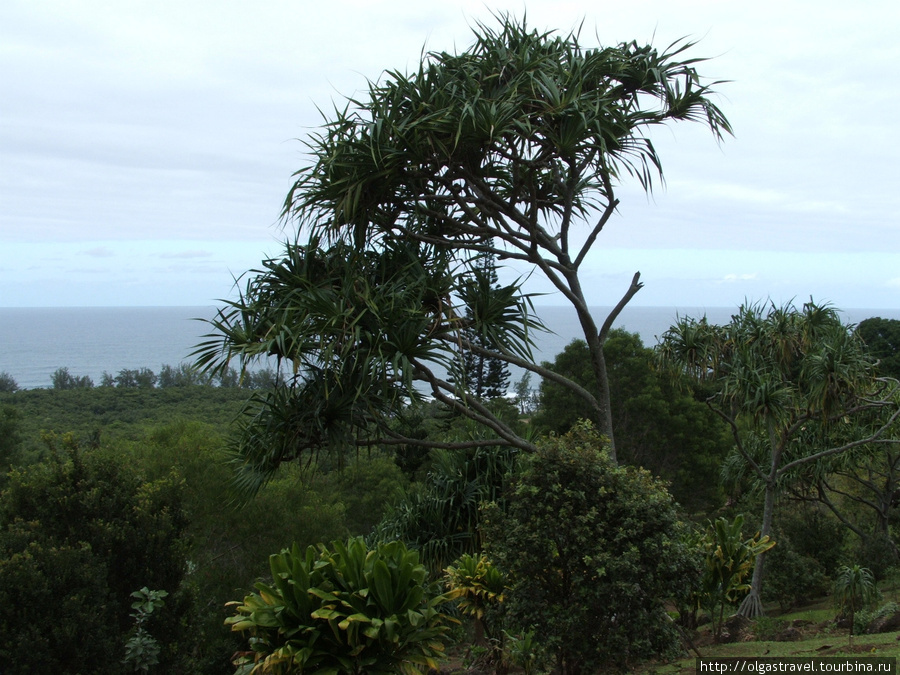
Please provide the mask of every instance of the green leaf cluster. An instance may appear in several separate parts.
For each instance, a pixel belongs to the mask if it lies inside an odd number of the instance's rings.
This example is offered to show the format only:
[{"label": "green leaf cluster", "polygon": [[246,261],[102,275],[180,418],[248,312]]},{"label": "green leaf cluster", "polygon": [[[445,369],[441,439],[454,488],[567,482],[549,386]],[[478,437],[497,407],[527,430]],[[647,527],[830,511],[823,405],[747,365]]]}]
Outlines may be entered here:
[{"label": "green leaf cluster", "polygon": [[[378,250],[361,250],[341,242],[325,248],[315,241],[306,246],[289,245],[284,258],[269,261],[248,282],[242,297],[219,312],[211,339],[198,347],[198,364],[213,372],[227,368],[232,356],[240,359],[243,370],[261,356],[276,357],[293,375],[270,390],[255,394],[243,413],[234,450],[239,483],[250,493],[268,481],[281,463],[313,457],[321,448],[338,451],[395,437],[393,422],[410,401],[422,400],[424,394],[416,384],[423,382],[451,405],[466,407],[465,392],[433,374],[435,364],[451,371],[459,366],[455,355],[461,331],[467,324],[453,298],[463,295],[469,303],[479,302],[483,312],[469,322],[476,329],[489,325],[493,341],[512,352],[527,356],[536,322],[528,318],[528,302],[513,287],[473,286],[462,276],[448,273],[448,256],[427,246],[395,241]],[[482,302],[479,293],[491,296]]]},{"label": "green leaf cluster", "polygon": [[225,621],[233,630],[249,632],[251,652],[238,659],[239,673],[309,673],[314,674],[401,673],[417,675],[424,669],[437,667],[452,620],[439,609],[446,599],[427,579],[427,570],[419,563],[418,554],[399,542],[382,543],[370,550],[360,537],[348,541],[308,547],[304,552],[298,545],[270,557],[272,584],[257,583],[257,590],[234,604],[236,614]]},{"label": "green leaf cluster", "polygon": [[411,485],[389,509],[374,531],[373,536],[380,541],[400,540],[419,551],[423,562],[433,573],[440,574],[446,566],[464,554],[473,554],[481,550],[482,544],[480,507],[487,502],[502,502],[505,481],[514,470],[520,453],[512,448],[480,448],[448,451],[440,450],[431,452],[432,465],[424,480]]},{"label": "green leaf cluster", "polygon": [[[298,172],[284,205],[283,218],[297,226],[297,243],[287,243],[284,257],[263,262],[263,269],[253,271],[245,289],[212,322],[214,331],[195,353],[203,369],[222,372],[234,358],[243,366],[265,355],[280,358],[295,376],[276,393],[258,398],[249,412],[235,448],[241,483],[252,492],[282,464],[319,449],[402,441],[388,424],[406,402],[426,394],[491,430],[496,443],[531,451],[535,447],[467,390],[462,355],[466,351],[538,372],[531,353],[531,335],[541,328],[520,282],[498,286],[478,270],[478,260],[517,261],[540,273],[577,308],[599,382],[606,383],[599,336],[579,281],[579,268],[618,203],[613,186],[627,173],[649,190],[662,165],[647,134],[653,126],[681,120],[701,121],[719,138],[731,129],[695,69],[698,59],[684,57],[691,44],[682,40],[661,51],[635,42],[586,49],[576,35],[536,31],[508,16],[497,16],[497,27],[477,26],[472,46],[458,53],[426,53],[413,73],[387,72],[362,95],[329,113],[320,130],[307,139],[310,159]],[[598,422],[606,426],[608,401],[576,386]],[[570,237],[571,227],[588,225],[587,236]],[[445,380],[434,368],[437,363],[451,373]],[[636,276],[629,294],[639,290]]]},{"label": "green leaf cluster", "polygon": [[447,595],[450,600],[457,600],[457,606],[463,614],[482,619],[490,605],[503,603],[508,580],[506,575],[490,561],[486,555],[475,556],[465,553],[451,566],[446,569],[446,583],[449,589]]}]

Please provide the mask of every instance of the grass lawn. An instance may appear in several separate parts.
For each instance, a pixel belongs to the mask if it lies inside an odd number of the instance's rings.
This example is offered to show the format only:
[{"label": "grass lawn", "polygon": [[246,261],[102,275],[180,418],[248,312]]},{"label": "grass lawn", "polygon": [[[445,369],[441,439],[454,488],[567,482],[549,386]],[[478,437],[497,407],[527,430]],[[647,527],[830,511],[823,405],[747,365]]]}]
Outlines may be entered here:
[{"label": "grass lawn", "polygon": [[[748,632],[747,640],[723,644],[715,644],[711,639],[709,625],[703,626],[695,641],[700,656],[705,658],[744,657],[826,657],[859,656],[900,657],[900,632],[892,631],[887,633],[854,635],[851,640],[848,629],[835,629],[833,622],[836,612],[829,598],[788,613],[780,614],[773,608],[769,608],[769,616],[755,622]],[[644,673],[695,673],[695,658],[699,655],[693,651],[681,659],[667,663],[645,664],[640,670]],[[799,633],[799,639],[788,641],[764,640],[754,639],[753,633],[766,637],[780,633],[790,626],[795,627]],[[896,589],[883,589],[882,603],[888,601],[896,593]]]}]

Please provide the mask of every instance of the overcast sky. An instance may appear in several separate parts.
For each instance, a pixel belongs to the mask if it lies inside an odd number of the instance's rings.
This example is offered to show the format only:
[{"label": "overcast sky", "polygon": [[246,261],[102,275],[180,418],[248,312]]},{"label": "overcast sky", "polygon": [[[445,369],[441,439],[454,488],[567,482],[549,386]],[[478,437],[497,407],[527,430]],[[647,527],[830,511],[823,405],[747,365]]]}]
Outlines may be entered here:
[{"label": "overcast sky", "polygon": [[[320,113],[389,69],[415,69],[422,50],[465,49],[476,21],[490,21],[490,9],[522,14],[537,28],[569,31],[583,22],[582,41],[589,46],[635,39],[662,47],[685,35],[699,41],[692,54],[711,58],[697,68],[708,79],[725,80],[718,103],[734,126],[736,136],[719,145],[702,126],[682,123],[655,135],[668,184],[648,198],[633,183],[620,186],[621,211],[599,239],[585,274],[593,305],[614,304],[638,269],[646,285],[632,303],[653,306],[734,306],[747,299],[828,301],[839,307],[900,308],[900,126],[897,122],[900,4],[894,0],[741,3],[679,0],[616,2],[379,2],[91,1],[3,0],[0,4],[0,306],[203,305],[230,294],[233,278],[279,250],[278,215],[294,171],[306,162],[300,140],[320,123]],[[542,303],[564,304],[551,294]]]}]

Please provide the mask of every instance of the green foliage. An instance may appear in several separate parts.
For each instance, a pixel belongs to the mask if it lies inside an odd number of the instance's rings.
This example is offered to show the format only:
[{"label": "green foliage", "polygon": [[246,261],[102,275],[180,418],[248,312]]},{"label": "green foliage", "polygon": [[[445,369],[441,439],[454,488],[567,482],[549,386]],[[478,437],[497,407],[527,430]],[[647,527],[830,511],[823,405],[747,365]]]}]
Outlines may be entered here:
[{"label": "green foliage", "polygon": [[[681,57],[691,45],[681,41],[662,51],[630,42],[607,48],[583,48],[576,34],[561,36],[531,30],[509,17],[498,17],[499,28],[476,27],[473,46],[459,53],[425,53],[418,69],[407,75],[394,70],[374,79],[367,93],[336,109],[320,130],[306,141],[312,161],[298,171],[282,212],[303,233],[285,246],[284,254],[250,273],[238,300],[228,303],[212,323],[213,331],[195,353],[201,367],[219,373],[237,358],[243,371],[262,357],[274,357],[292,370],[288,383],[257,399],[246,418],[236,445],[242,482],[251,492],[271,477],[281,463],[304,459],[321,448],[345,450],[350,446],[402,441],[389,428],[407,402],[425,393],[491,430],[493,443],[531,451],[534,446],[462,385],[466,377],[441,378],[435,363],[452,372],[464,350],[534,370],[531,341],[540,326],[519,281],[500,287],[478,270],[477,257],[520,261],[542,273],[579,308],[600,381],[605,382],[600,340],[579,281],[579,267],[618,203],[613,189],[623,175],[632,174],[648,191],[662,164],[645,132],[657,125],[684,120],[703,122],[718,139],[731,128],[694,68],[699,59]],[[607,433],[603,405],[580,387]],[[572,226],[590,227],[586,236],[569,236]]]},{"label": "green foliage", "polygon": [[530,415],[537,411],[539,404],[539,396],[537,392],[531,388],[531,372],[526,371],[518,382],[515,383],[514,388],[516,405],[519,411],[520,415]]},{"label": "green foliage", "polygon": [[844,544],[848,531],[838,520],[832,517],[819,505],[800,502],[782,511],[772,534],[778,545],[767,554],[767,571],[763,597],[767,601],[778,602],[783,612],[826,594],[830,589],[830,575],[835,572],[844,553]]},{"label": "green foliage", "polygon": [[299,546],[270,557],[272,584],[257,583],[257,590],[234,604],[236,614],[225,621],[234,631],[249,632],[251,652],[237,659],[238,673],[391,673],[420,674],[423,668],[437,668],[451,620],[438,609],[446,600],[427,579],[427,571],[418,561],[418,553],[409,550],[400,542],[384,543],[369,551],[360,537],[344,543],[335,540],[330,548],[323,545],[302,550]]},{"label": "green foliage", "polygon": [[151,388],[155,387],[158,379],[157,375],[149,368],[144,367],[137,369],[121,369],[115,378],[115,386],[119,388]]},{"label": "green foliage", "polygon": [[[195,672],[219,673],[231,669],[227,658],[241,646],[237,636],[222,630],[223,604],[234,597],[234,588],[247,588],[252,582],[268,573],[267,561],[258,552],[278,550],[284,541],[296,541],[302,546],[368,532],[381,517],[391,497],[405,484],[401,471],[388,459],[375,453],[349,460],[343,471],[330,471],[323,467],[302,471],[300,467],[288,467],[249,501],[230,486],[232,475],[221,430],[202,422],[181,420],[148,428],[135,441],[118,443],[115,449],[150,477],[165,476],[174,469],[185,483],[184,506],[190,517],[187,533],[191,543],[189,554],[193,572],[189,578],[194,594],[205,603],[193,629]],[[218,389],[206,389],[213,395]]]},{"label": "green foliage", "polygon": [[546,654],[535,638],[535,630],[511,634],[504,631],[505,656],[510,665],[523,669],[524,675],[534,675],[543,665],[546,658]]},{"label": "green foliage", "polygon": [[5,484],[5,474],[18,458],[18,453],[22,440],[20,429],[20,416],[16,407],[9,405],[0,405],[0,488]]},{"label": "green foliage", "polygon": [[464,615],[482,619],[489,606],[503,602],[508,580],[505,574],[490,562],[486,555],[476,557],[465,553],[451,566],[447,568],[445,581],[448,588],[447,598],[451,600],[457,600],[457,606]]},{"label": "green foliage", "polygon": [[129,438],[136,439],[141,437],[147,424],[168,423],[174,420],[200,420],[226,430],[238,413],[247,396],[246,391],[213,387],[172,387],[164,389],[116,388],[98,387],[91,389],[57,390],[51,389],[33,389],[6,396],[3,401],[17,410],[19,432],[22,440],[19,454],[36,459],[43,454],[43,444],[40,440],[41,431],[61,433],[73,432],[82,439],[101,433],[103,439]]},{"label": "green foliage", "polygon": [[146,625],[155,611],[165,606],[164,598],[168,596],[167,591],[151,591],[146,586],[141,589],[132,593],[132,597],[137,599],[132,605],[133,611],[130,616],[136,621],[132,634],[126,642],[124,663],[132,665],[135,672],[148,673],[152,667],[159,664],[160,643],[149,633]]},{"label": "green foliage", "polygon": [[501,635],[495,635],[487,616],[490,609],[495,609],[503,603],[509,580],[507,576],[484,555],[476,556],[465,554],[445,570],[445,583],[448,589],[447,598],[456,601],[456,605],[462,614],[473,619],[475,627],[475,644],[481,646],[487,644],[487,640],[497,639],[495,643],[502,646]]},{"label": "green foliage", "polygon": [[[664,334],[659,350],[661,359],[678,377],[688,375],[710,391],[709,404],[731,427],[736,456],[743,471],[764,495],[760,532],[764,537],[772,533],[777,495],[783,487],[803,479],[802,472],[813,468],[817,463],[880,439],[900,416],[900,399],[895,388],[875,378],[872,360],[858,334],[843,323],[836,309],[810,301],[798,309],[790,304],[781,307],[749,304],[742,306],[726,326],[713,326],[706,321],[684,318]],[[751,591],[738,611],[747,617],[762,614],[761,598],[764,567],[761,563],[754,572]]]},{"label": "green foliage", "polygon": [[765,601],[777,602],[781,610],[786,612],[828,592],[828,579],[818,558],[802,554],[792,547],[789,542],[779,538],[777,547],[767,554],[767,565],[768,569],[765,588],[762,596]]},{"label": "green foliage", "polygon": [[[639,336],[621,329],[612,329],[603,347],[607,365],[613,428],[615,435],[618,461],[646,468],[670,482],[670,489],[680,504],[692,512],[715,508],[721,497],[718,475],[722,461],[730,444],[724,424],[705,404],[692,396],[686,380],[680,388],[668,375],[658,372],[654,351],[644,347]],[[537,427],[560,434],[565,433],[577,420],[590,418],[590,409],[581,398],[564,386],[545,378],[541,384],[540,409],[534,420]],[[551,362],[542,365],[598,394],[598,383],[591,367],[588,345],[582,340],[574,340]]]},{"label": "green foliage", "polygon": [[93,382],[89,376],[73,376],[65,366],[57,369],[51,376],[52,388],[58,390],[62,390],[86,388],[93,388]]},{"label": "green foliage", "polygon": [[265,269],[250,280],[241,300],[222,310],[213,324],[221,337],[209,340],[198,348],[199,363],[214,373],[226,367],[233,354],[239,355],[243,369],[265,354],[294,365],[293,374],[287,382],[255,395],[243,413],[234,449],[239,482],[249,493],[261,487],[284,462],[309,459],[325,448],[340,454],[358,445],[376,445],[378,440],[397,442],[394,422],[409,402],[423,399],[414,381],[429,381],[434,398],[463,413],[474,405],[503,437],[497,443],[510,443],[515,436],[506,423],[475,398],[433,374],[434,362],[452,371],[457,364],[453,354],[459,339],[457,309],[448,302],[449,296],[466,295],[470,304],[483,301],[477,293],[486,292],[494,343],[526,357],[530,348],[530,331],[538,324],[527,317],[527,299],[518,296],[511,287],[470,287],[468,279],[447,275],[447,256],[407,242],[394,242],[377,251],[358,251],[344,244],[324,249],[314,242],[305,247],[291,245],[285,258],[266,262]]},{"label": "green foliage", "polygon": [[778,619],[762,616],[754,620],[753,625],[753,634],[757,641],[775,641],[778,637],[790,624],[783,619]]},{"label": "green foliage", "polygon": [[19,390],[19,386],[15,379],[7,371],[2,371],[0,374],[0,393],[13,393]]},{"label": "green foliage", "polygon": [[661,483],[645,471],[615,465],[604,451],[604,443],[588,424],[580,424],[563,437],[547,439],[536,454],[525,459],[522,470],[507,492],[506,513],[496,507],[488,508],[486,532],[491,557],[509,573],[513,581],[505,604],[511,624],[537,631],[548,651],[554,656],[558,672],[573,673],[592,672],[601,667],[625,667],[649,656],[671,654],[680,648],[680,639],[666,612],[666,600],[688,590],[699,572],[698,559],[686,543],[672,498]]},{"label": "green foliage", "polygon": [[885,578],[891,570],[897,566],[898,562],[897,546],[891,538],[880,533],[876,533],[861,540],[856,550],[857,559],[861,561],[873,574],[876,580]]},{"label": "green foliage", "polygon": [[[132,589],[148,584],[173,593],[179,588],[185,572],[183,534],[186,524],[181,502],[181,483],[172,477],[145,482],[134,469],[102,451],[81,452],[71,439],[63,439],[63,447],[55,449],[49,461],[10,473],[9,485],[0,496],[0,605],[17,609],[0,617],[0,653],[6,673],[80,673],[88,663],[93,673],[121,673],[125,638],[130,628],[129,613]],[[166,647],[161,660],[175,673],[183,630],[172,614],[158,636]]]},{"label": "green foliage", "polygon": [[854,626],[854,618],[856,611],[873,603],[878,597],[878,592],[874,576],[870,569],[857,565],[839,567],[834,586],[834,600],[841,613],[848,617],[851,625]]},{"label": "green foliage", "polygon": [[[193,365],[188,363],[182,363],[174,367],[170,365],[166,364],[162,366],[156,379],[156,385],[161,388],[204,385],[209,384],[208,378],[203,377]],[[228,386],[224,384],[220,386]]]},{"label": "green foliage", "polygon": [[877,368],[880,374],[900,380],[900,321],[893,319],[885,319],[878,317],[873,317],[859,323],[856,330],[865,343],[870,353],[878,363]]},{"label": "green foliage", "polygon": [[856,611],[852,626],[852,633],[857,635],[869,632],[869,628],[874,622],[897,614],[900,610],[900,606],[895,602],[889,602],[875,609],[863,608]]},{"label": "green foliage", "polygon": [[701,541],[701,548],[704,554],[704,564],[701,585],[700,603],[709,614],[714,626],[714,633],[717,639],[720,635],[726,606],[735,606],[750,590],[749,578],[757,556],[774,547],[775,543],[767,536],[760,538],[758,532],[755,536],[745,539],[742,532],[744,519],[743,515],[737,515],[731,523],[723,517],[710,524]]},{"label": "green foliage", "polygon": [[393,504],[372,535],[378,541],[400,540],[419,551],[423,561],[433,573],[440,574],[447,565],[466,553],[473,554],[481,549],[480,508],[483,503],[502,499],[505,478],[514,470],[519,453],[511,448],[492,448],[488,447],[453,451],[433,451],[431,466],[424,481],[411,484],[399,500]]},{"label": "green foliage", "polygon": [[[491,314],[490,308],[483,308],[467,306],[465,312],[467,325],[462,332],[462,337],[469,347],[463,350],[459,376],[465,387],[478,399],[493,399],[505,396],[508,388],[509,374],[508,364],[500,358],[490,355],[498,353],[498,345],[494,344],[489,336],[481,334],[471,326],[475,325],[476,317]],[[472,283],[482,286],[477,294],[472,294],[475,299],[491,299],[490,286],[499,289],[495,255],[485,255],[478,258],[472,270]]]}]

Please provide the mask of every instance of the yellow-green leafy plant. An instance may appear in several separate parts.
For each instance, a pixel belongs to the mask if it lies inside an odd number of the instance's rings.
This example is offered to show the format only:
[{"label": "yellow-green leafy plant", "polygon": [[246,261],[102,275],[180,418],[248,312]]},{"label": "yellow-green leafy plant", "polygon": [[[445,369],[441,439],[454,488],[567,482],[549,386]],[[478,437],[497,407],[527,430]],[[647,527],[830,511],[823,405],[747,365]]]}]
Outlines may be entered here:
[{"label": "yellow-green leafy plant", "polygon": [[707,611],[713,623],[716,640],[720,637],[725,607],[737,605],[751,589],[749,579],[758,556],[776,545],[768,536],[760,537],[758,533],[750,538],[744,538],[742,528],[744,520],[743,515],[738,515],[730,522],[722,516],[710,524],[700,543],[704,553],[704,565],[699,602]]},{"label": "yellow-green leafy plant", "polygon": [[465,553],[454,564],[445,570],[445,582],[448,589],[447,598],[457,601],[457,606],[461,613],[472,618],[474,622],[476,645],[485,645],[490,634],[485,617],[489,609],[502,603],[507,586],[507,575],[493,565],[486,555],[474,556]]},{"label": "yellow-green leafy plant", "polygon": [[249,650],[235,658],[238,675],[286,674],[322,675],[400,673],[415,675],[436,667],[444,652],[444,642],[453,619],[439,610],[446,599],[436,583],[428,583],[426,567],[419,563],[419,555],[398,541],[380,544],[370,550],[361,537],[310,547],[303,551],[298,545],[270,557],[272,583],[256,583],[256,590],[234,604],[235,615],[225,620],[232,630],[249,633]]}]

